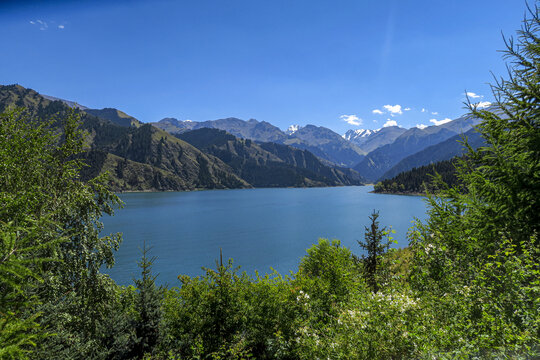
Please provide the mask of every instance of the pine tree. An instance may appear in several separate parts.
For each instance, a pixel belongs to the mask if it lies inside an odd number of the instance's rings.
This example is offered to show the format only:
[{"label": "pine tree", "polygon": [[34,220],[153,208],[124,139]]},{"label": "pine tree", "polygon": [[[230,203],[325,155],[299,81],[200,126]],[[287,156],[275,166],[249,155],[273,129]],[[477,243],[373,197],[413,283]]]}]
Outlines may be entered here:
[{"label": "pine tree", "polygon": [[31,294],[35,289],[35,283],[43,281],[40,265],[55,259],[35,258],[33,254],[43,249],[54,247],[62,239],[46,241],[42,243],[35,242],[39,235],[38,226],[47,226],[42,220],[40,224],[28,225],[24,228],[14,226],[12,223],[0,223],[0,359],[26,359],[31,352],[37,341],[47,335],[45,329],[41,328],[38,321],[41,314],[34,309],[39,303],[39,299]]},{"label": "pine tree", "polygon": [[381,265],[382,263],[382,257],[388,250],[391,243],[391,239],[383,240],[384,237],[390,233],[386,228],[379,228],[379,223],[378,219],[379,215],[378,211],[374,211],[369,217],[371,224],[369,228],[365,226],[365,242],[358,241],[359,246],[367,252],[367,256],[362,254],[362,261],[365,278],[372,292],[377,293],[381,286],[381,281],[384,277],[384,273]]},{"label": "pine tree", "polygon": [[144,354],[151,353],[159,341],[160,335],[160,324],[162,315],[161,304],[163,297],[163,290],[155,284],[156,275],[152,275],[152,266],[156,257],[149,258],[148,254],[151,249],[147,247],[145,242],[142,251],[142,256],[138,264],[141,270],[141,278],[134,281],[138,291],[135,301],[135,305],[137,316],[134,324],[136,337],[137,337],[134,353],[136,357],[142,358]]},{"label": "pine tree", "polygon": [[461,176],[478,203],[484,203],[490,206],[476,207],[481,217],[492,221],[485,222],[485,232],[493,234],[502,231],[517,244],[540,232],[540,208],[538,204],[540,197],[540,122],[540,18],[538,4],[533,8],[528,8],[530,16],[524,20],[516,41],[512,37],[504,40],[507,48],[504,52],[504,58],[510,60],[507,79],[496,79],[492,89],[496,102],[492,108],[481,109],[475,104],[469,104],[471,113],[482,120],[478,127],[487,145],[475,150],[469,147],[468,156],[470,161],[462,163]]},{"label": "pine tree", "polygon": [[445,332],[443,341],[454,339],[463,342],[451,357],[514,358],[538,358],[540,338],[539,306],[540,292],[540,248],[538,238],[540,226],[540,128],[540,10],[538,5],[530,9],[515,42],[512,37],[506,40],[505,58],[510,60],[507,79],[499,79],[492,87],[496,102],[490,108],[482,108],[477,104],[469,104],[472,115],[482,120],[477,128],[486,143],[477,149],[467,148],[466,161],[461,161],[456,171],[462,187],[447,189],[438,196],[428,196],[429,216],[425,223],[417,223],[411,234],[410,243],[414,251],[411,285],[425,299],[431,298],[437,320],[450,331]]}]

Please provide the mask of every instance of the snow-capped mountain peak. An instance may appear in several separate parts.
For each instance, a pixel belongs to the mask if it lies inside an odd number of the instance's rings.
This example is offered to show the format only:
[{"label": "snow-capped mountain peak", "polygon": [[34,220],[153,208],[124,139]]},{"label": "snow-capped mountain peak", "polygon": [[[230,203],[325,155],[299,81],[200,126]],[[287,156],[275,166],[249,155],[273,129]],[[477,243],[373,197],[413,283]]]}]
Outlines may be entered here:
[{"label": "snow-capped mountain peak", "polygon": [[355,130],[349,130],[343,135],[341,136],[348,141],[352,141],[359,138],[363,138],[368,137],[374,134],[380,130],[380,129],[373,130],[367,129],[359,129]]},{"label": "snow-capped mountain peak", "polygon": [[297,131],[302,127],[296,124],[292,125],[290,125],[286,131],[287,134],[290,135],[294,134]]}]

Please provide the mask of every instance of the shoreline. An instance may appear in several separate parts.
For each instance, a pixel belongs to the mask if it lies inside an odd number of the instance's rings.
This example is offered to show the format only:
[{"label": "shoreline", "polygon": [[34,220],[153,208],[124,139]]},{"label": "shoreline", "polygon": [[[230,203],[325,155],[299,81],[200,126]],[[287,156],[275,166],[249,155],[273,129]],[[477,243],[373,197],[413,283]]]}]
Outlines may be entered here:
[{"label": "shoreline", "polygon": [[427,196],[426,193],[412,192],[377,192],[374,190],[373,190],[369,193],[388,195],[392,195],[411,196],[419,196],[423,197]]},{"label": "shoreline", "polygon": [[235,188],[213,189],[203,189],[205,188],[186,190],[131,190],[117,191],[113,190],[114,194],[137,193],[156,193],[177,192],[181,193],[185,192],[208,191],[215,191],[238,190],[242,190],[265,189],[300,189],[323,188],[351,187],[373,186],[373,184],[364,184],[360,185],[346,185],[324,186],[306,186],[298,187],[294,186],[286,187],[257,187]]}]

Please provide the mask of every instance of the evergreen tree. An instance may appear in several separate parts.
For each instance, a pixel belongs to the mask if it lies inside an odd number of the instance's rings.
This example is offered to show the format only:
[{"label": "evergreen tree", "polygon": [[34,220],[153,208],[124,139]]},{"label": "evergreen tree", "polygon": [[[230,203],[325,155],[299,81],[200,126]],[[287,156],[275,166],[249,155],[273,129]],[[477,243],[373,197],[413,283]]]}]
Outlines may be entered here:
[{"label": "evergreen tree", "polygon": [[152,275],[152,266],[156,258],[154,257],[149,258],[148,254],[151,249],[146,247],[146,243],[144,243],[142,251],[142,257],[138,264],[141,270],[141,278],[134,280],[138,292],[135,298],[135,309],[137,315],[134,324],[136,339],[136,344],[134,350],[135,357],[142,358],[144,354],[151,353],[157,345],[160,338],[160,324],[162,315],[161,302],[163,299],[163,290],[155,284],[156,275]]},{"label": "evergreen tree", "polygon": [[464,190],[456,188],[449,189],[436,196],[429,196],[429,217],[424,225],[419,222],[412,233],[411,243],[414,249],[414,270],[411,278],[413,287],[426,300],[430,299],[436,317],[446,329],[444,341],[456,342],[454,357],[536,358],[540,355],[538,347],[540,335],[539,309],[540,289],[540,247],[538,241],[540,222],[540,210],[538,203],[540,192],[540,17],[539,7],[529,8],[529,15],[524,21],[516,42],[511,38],[506,41],[505,58],[510,60],[508,79],[499,79],[492,87],[496,102],[491,108],[481,109],[475,104],[469,104],[472,115],[481,119],[478,129],[486,144],[475,150],[468,146],[465,160],[458,165],[457,174]]},{"label": "evergreen tree", "polygon": [[43,282],[42,273],[40,267],[44,262],[54,260],[45,258],[37,259],[32,254],[41,250],[55,246],[57,241],[50,240],[40,243],[35,241],[39,234],[38,226],[46,226],[42,220],[41,224],[29,224],[24,228],[16,227],[11,223],[0,223],[0,359],[26,359],[37,341],[46,336],[46,332],[39,325],[39,312],[35,311],[35,307],[39,304],[39,299],[31,294],[35,289],[35,282]]},{"label": "evergreen tree", "polygon": [[516,243],[529,239],[532,234],[538,234],[540,230],[540,208],[538,204],[540,197],[540,113],[540,21],[538,4],[533,8],[529,8],[530,17],[522,23],[522,27],[518,32],[517,43],[513,38],[505,39],[507,48],[504,52],[504,58],[510,61],[508,78],[497,79],[492,88],[496,101],[495,106],[488,109],[481,109],[474,104],[468,104],[472,114],[482,120],[478,127],[487,145],[474,150],[469,147],[468,152],[469,162],[462,162],[462,170],[460,174],[472,194],[475,202],[482,203],[490,206],[475,206],[479,217],[491,220],[483,222],[487,233],[501,230]]},{"label": "evergreen tree", "polygon": [[371,224],[369,227],[365,227],[365,242],[357,241],[361,248],[362,248],[367,252],[367,256],[362,254],[362,264],[366,280],[372,292],[377,293],[381,287],[381,283],[384,278],[384,272],[382,268],[382,257],[388,250],[391,243],[391,239],[383,240],[384,237],[390,233],[386,228],[379,228],[379,220],[378,222],[379,213],[375,209],[369,217]]},{"label": "evergreen tree", "polygon": [[390,179],[386,179],[379,182],[374,185],[374,192],[379,193],[414,193],[437,192],[448,187],[456,186],[460,185],[456,172],[456,165],[460,158],[455,157],[449,160],[440,161],[433,164],[426,165],[403,172]]}]

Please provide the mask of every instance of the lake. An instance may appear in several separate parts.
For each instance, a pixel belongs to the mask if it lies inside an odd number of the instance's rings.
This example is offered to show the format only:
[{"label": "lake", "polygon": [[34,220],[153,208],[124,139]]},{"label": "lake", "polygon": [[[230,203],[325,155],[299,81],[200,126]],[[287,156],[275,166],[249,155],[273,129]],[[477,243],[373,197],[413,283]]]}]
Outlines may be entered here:
[{"label": "lake", "polygon": [[158,276],[157,283],[179,286],[178,274],[194,276],[205,274],[201,267],[214,267],[222,247],[224,261],[233,257],[235,265],[253,275],[256,269],[260,274],[270,272],[271,267],[284,274],[297,270],[299,261],[309,247],[321,238],[338,239],[356,254],[363,253],[356,241],[364,239],[364,226],[370,225],[368,217],[374,209],[380,210],[380,226],[391,226],[397,232],[392,236],[398,241],[397,248],[408,245],[406,234],[414,218],[425,220],[426,206],[421,197],[370,193],[372,186],[352,187],[220,190],[187,192],[126,193],[120,195],[126,206],[116,211],[113,217],[106,216],[102,219],[105,225],[104,233],[123,232],[123,241],[116,255],[116,266],[105,271],[120,284],[127,285],[140,273],[136,263],[140,258],[143,242],[152,247],[150,255],[157,257],[153,269]]}]

